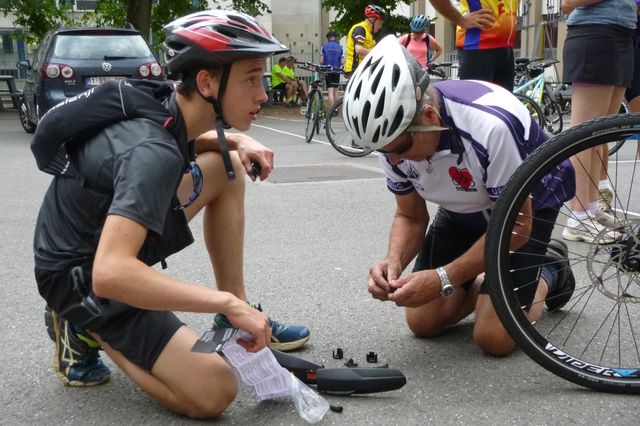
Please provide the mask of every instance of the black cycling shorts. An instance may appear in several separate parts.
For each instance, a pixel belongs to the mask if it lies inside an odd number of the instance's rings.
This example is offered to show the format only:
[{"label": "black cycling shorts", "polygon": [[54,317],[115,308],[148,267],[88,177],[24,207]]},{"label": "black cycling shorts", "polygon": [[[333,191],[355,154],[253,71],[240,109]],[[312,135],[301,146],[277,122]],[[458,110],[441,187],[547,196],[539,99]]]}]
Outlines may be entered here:
[{"label": "black cycling shorts", "polygon": [[325,78],[326,88],[335,88],[339,87],[340,78],[340,74],[338,73],[328,73],[330,74],[326,74]]},{"label": "black cycling shorts", "polygon": [[[466,228],[455,222],[446,211],[440,206],[428,231],[421,249],[415,261],[413,272],[430,269],[446,265],[466,252],[485,233]],[[511,262],[511,268],[515,271],[513,280],[520,288],[517,295],[521,306],[529,306],[534,299],[537,285],[524,285],[538,282],[540,260],[540,256],[545,254],[558,213],[557,209],[544,209],[535,213],[529,242],[512,255]],[[480,293],[488,294],[488,285],[485,280],[481,287]],[[475,279],[472,279],[462,285],[466,290],[472,285]]]},{"label": "black cycling shorts", "polygon": [[460,79],[472,79],[486,81],[500,85],[509,91],[513,91],[515,70],[513,49],[509,47],[502,48],[470,50],[458,49],[459,70],[458,75]]},{"label": "black cycling shorts", "polygon": [[563,52],[563,82],[596,84],[600,85],[629,87],[632,81],[633,69],[633,30],[614,25],[577,25],[569,26]]},{"label": "black cycling shorts", "polygon": [[[184,325],[173,312],[144,310],[106,299],[96,298],[96,302],[100,307],[103,314],[99,317],[93,317],[84,328],[97,334],[114,349],[120,352],[130,361],[138,365],[149,372],[168,342],[179,328]],[[46,271],[35,268],[35,274],[39,292],[46,301],[49,307],[63,318],[75,325],[83,323],[88,317],[79,306],[82,298],[73,288],[73,282],[71,276],[71,268],[61,271]],[[91,283],[91,264],[81,266],[86,283]]]},{"label": "black cycling shorts", "polygon": [[280,90],[284,91],[286,88],[286,84],[287,83],[283,82],[277,85],[272,88],[274,90]]}]

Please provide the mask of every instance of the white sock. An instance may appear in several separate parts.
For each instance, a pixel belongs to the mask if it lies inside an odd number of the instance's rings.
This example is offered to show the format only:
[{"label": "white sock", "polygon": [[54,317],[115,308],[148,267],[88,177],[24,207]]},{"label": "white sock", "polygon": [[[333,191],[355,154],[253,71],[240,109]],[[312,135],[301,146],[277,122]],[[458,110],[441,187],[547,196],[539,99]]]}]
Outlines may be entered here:
[{"label": "white sock", "polygon": [[600,212],[600,205],[598,201],[594,201],[596,202],[590,202],[589,204],[588,211],[589,215],[594,216],[599,210]]},{"label": "white sock", "polygon": [[588,217],[588,213],[584,211],[572,211],[570,216],[567,220],[567,226],[570,227],[577,227],[581,221],[585,221]]},{"label": "white sock", "polygon": [[608,179],[603,180],[599,181],[598,188],[600,190],[607,189],[612,190],[612,188]]}]

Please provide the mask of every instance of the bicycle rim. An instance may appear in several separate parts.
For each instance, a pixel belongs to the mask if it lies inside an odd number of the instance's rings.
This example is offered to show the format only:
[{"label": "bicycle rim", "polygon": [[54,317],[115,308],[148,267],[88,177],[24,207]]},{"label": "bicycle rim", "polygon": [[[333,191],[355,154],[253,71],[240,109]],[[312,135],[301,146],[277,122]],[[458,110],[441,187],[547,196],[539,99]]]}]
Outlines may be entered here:
[{"label": "bicycle rim", "polygon": [[[572,156],[589,148],[603,150],[609,142],[627,138],[640,132],[640,117],[629,115],[619,115],[596,120],[573,128],[551,139],[529,157],[517,170],[497,202],[486,234],[485,255],[486,276],[491,289],[491,299],[503,324],[523,351],[547,370],[574,383],[601,391],[625,393],[640,393],[640,198],[636,196],[640,182],[640,170],[636,143],[627,143],[617,156],[609,159],[608,178],[614,190],[614,198],[606,205],[616,214],[618,231],[602,230],[594,238],[595,243],[567,241],[569,263],[576,282],[575,291],[561,310],[545,313],[540,320],[530,324],[518,302],[517,293],[533,283],[519,283],[516,289],[511,275],[515,270],[512,265],[509,247],[516,220],[523,220],[518,214],[523,202],[532,195],[532,188],[541,181],[551,185],[546,175]],[[562,239],[562,231],[571,210],[566,202],[561,208],[551,238]],[[538,256],[540,266],[549,261],[547,257]],[[576,160],[573,167],[580,167],[580,162]]]},{"label": "bicycle rim", "polygon": [[545,129],[545,121],[544,116],[540,108],[533,99],[525,95],[521,94],[514,94],[521,102],[527,109],[535,122],[537,122],[541,129]]},{"label": "bicycle rim", "polygon": [[319,92],[315,91],[309,94],[309,99],[307,105],[305,131],[305,139],[307,143],[310,143],[319,126],[320,112],[320,103],[321,101]]},{"label": "bicycle rim", "polygon": [[555,135],[561,132],[563,127],[563,119],[561,109],[558,103],[553,100],[547,93],[543,93],[542,98],[542,108],[544,116],[545,122],[546,127],[548,131]]},{"label": "bicycle rim", "polygon": [[327,119],[326,131],[327,137],[334,149],[345,156],[354,157],[362,157],[367,155],[372,152],[372,150],[361,147],[354,141],[351,135],[348,131],[345,124],[342,113],[342,99],[339,99],[332,107],[328,114]]}]

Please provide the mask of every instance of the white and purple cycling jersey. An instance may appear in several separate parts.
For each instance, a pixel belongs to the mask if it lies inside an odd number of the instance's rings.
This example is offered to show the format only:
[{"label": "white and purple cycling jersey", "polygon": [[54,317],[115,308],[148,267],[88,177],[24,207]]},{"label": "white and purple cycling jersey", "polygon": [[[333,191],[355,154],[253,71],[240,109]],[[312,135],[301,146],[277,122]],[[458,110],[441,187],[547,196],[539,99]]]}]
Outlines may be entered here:
[{"label": "white and purple cycling jersey", "polygon": [[[487,82],[468,80],[449,80],[433,85],[440,97],[440,114],[445,125],[454,131],[443,131],[437,151],[428,159],[421,161],[404,160],[395,166],[390,165],[385,156],[379,157],[386,174],[388,188],[395,194],[406,194],[416,190],[424,199],[439,205],[450,213],[451,217],[473,229],[484,230],[495,202],[506,184],[524,159],[548,139],[520,101],[505,89]],[[534,193],[533,209],[537,210],[550,207],[556,208],[574,196],[575,184],[575,174],[568,160],[551,175],[546,175]],[[460,143],[465,151],[459,149]]]}]

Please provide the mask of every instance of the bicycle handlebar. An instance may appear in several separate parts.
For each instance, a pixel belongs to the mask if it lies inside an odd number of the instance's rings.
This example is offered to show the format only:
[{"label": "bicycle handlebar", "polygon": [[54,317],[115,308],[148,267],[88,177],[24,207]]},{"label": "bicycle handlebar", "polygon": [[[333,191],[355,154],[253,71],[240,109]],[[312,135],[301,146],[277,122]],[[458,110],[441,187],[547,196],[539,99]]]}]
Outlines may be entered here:
[{"label": "bicycle handlebar", "polygon": [[294,63],[300,68],[309,71],[313,72],[317,72],[321,74],[338,73],[344,73],[344,70],[341,68],[336,68],[330,65],[322,65],[309,62],[305,62],[295,61]]}]

